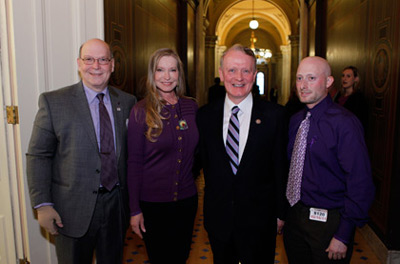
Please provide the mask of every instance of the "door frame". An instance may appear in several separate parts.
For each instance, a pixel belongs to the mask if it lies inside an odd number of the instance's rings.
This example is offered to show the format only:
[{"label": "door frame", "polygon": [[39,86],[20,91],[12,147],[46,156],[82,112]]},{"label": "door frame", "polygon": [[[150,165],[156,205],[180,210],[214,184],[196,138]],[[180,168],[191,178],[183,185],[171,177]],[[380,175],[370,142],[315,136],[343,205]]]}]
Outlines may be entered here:
[{"label": "door frame", "polygon": [[11,6],[10,1],[4,0],[0,0],[0,85],[1,89],[0,98],[0,103],[3,111],[0,112],[0,118],[2,121],[0,125],[0,146],[0,165],[0,233],[3,240],[0,244],[0,249],[1,263],[16,263],[20,259],[29,259],[27,247],[28,243],[24,192],[22,162],[22,155],[20,145],[19,128],[19,124],[7,124],[7,117],[6,106],[16,106],[16,81],[14,72],[15,63],[13,45],[11,13]]}]

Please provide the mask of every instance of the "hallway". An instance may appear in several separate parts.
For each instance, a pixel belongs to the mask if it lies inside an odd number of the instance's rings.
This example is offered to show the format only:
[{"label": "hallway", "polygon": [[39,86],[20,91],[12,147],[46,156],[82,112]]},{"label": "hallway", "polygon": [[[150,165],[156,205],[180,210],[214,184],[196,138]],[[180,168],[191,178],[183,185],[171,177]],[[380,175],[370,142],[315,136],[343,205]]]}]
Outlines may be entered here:
[{"label": "hallway", "polygon": [[[208,240],[207,234],[204,228],[203,223],[202,207],[204,182],[202,177],[197,180],[197,184],[199,192],[199,206],[194,225],[192,248],[189,259],[188,264],[212,264],[212,252]],[[144,242],[130,230],[128,230],[126,238],[124,253],[124,259],[123,263],[138,263],[142,264],[149,263],[146,253]],[[356,232],[354,250],[351,264],[381,264],[359,231]],[[275,263],[284,264],[288,263],[283,245],[282,236],[277,236],[277,243]]]}]

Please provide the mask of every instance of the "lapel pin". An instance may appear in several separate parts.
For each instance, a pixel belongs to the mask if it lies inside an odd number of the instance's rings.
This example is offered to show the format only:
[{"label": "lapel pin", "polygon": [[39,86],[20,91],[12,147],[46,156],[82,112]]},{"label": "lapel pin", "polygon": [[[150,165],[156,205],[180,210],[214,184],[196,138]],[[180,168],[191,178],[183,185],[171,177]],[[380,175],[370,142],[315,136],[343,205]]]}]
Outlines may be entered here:
[{"label": "lapel pin", "polygon": [[256,119],[255,123],[256,121],[256,124],[261,124],[261,120],[260,119]]}]

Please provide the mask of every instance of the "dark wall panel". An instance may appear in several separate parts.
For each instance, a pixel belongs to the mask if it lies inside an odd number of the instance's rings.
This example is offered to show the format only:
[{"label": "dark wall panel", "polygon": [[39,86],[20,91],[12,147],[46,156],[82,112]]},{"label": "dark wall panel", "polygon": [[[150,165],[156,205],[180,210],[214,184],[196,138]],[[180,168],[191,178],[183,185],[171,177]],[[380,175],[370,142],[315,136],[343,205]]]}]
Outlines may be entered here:
[{"label": "dark wall panel", "polygon": [[342,69],[346,66],[353,65],[359,68],[361,79],[361,88],[368,100],[369,108],[369,124],[366,130],[366,139],[371,161],[373,176],[376,187],[376,194],[374,203],[370,212],[371,218],[371,225],[389,249],[400,250],[400,229],[398,225],[400,211],[398,211],[400,183],[398,172],[400,171],[399,152],[395,147],[399,142],[399,127],[398,123],[399,117],[399,55],[399,19],[400,3],[396,0],[381,1],[377,0],[338,0],[336,1],[328,1],[327,7],[326,48],[326,56],[332,67],[336,87],[340,88],[340,78]]},{"label": "dark wall panel", "polygon": [[130,0],[121,0],[117,1],[109,0],[104,0],[104,7],[107,12],[105,12],[105,40],[110,44],[115,61],[115,70],[111,77],[110,84],[130,93],[135,93],[135,73],[134,62],[135,60],[133,35],[125,33],[133,31],[133,7]]},{"label": "dark wall panel", "polygon": [[135,15],[133,36],[135,40],[135,48],[134,52],[136,56],[135,64],[137,84],[137,93],[139,97],[144,97],[144,85],[147,74],[147,67],[150,56],[155,51],[160,48],[171,48],[175,50],[177,49],[178,30],[177,25],[177,6],[176,1],[170,0],[161,1],[157,0],[151,1],[146,1],[135,1],[134,7]]},{"label": "dark wall panel", "polygon": [[104,0],[105,12],[105,37],[107,42],[111,43],[114,55],[116,55],[117,68],[110,82],[115,86],[134,94],[140,99],[144,97],[145,93],[145,82],[147,74],[147,69],[148,61],[152,53],[160,48],[171,48],[177,51],[181,58],[186,68],[186,76],[188,76],[188,82],[191,89],[191,94],[195,95],[195,63],[194,59],[195,43],[195,11],[197,5],[195,1],[171,0]]},{"label": "dark wall panel", "polygon": [[187,69],[186,68],[187,76],[187,82],[189,87],[188,93],[190,96],[194,97],[196,96],[195,81],[196,76],[195,61],[195,52],[196,48],[195,37],[196,33],[195,16],[195,7],[190,5],[187,5],[188,16],[187,17],[187,57],[186,61]]},{"label": "dark wall panel", "polygon": [[308,41],[309,45],[308,50],[308,55],[313,56],[315,56],[316,52],[315,49],[315,45],[316,35],[315,37],[316,29],[316,1],[312,1],[312,4],[311,2],[309,8],[308,27]]}]

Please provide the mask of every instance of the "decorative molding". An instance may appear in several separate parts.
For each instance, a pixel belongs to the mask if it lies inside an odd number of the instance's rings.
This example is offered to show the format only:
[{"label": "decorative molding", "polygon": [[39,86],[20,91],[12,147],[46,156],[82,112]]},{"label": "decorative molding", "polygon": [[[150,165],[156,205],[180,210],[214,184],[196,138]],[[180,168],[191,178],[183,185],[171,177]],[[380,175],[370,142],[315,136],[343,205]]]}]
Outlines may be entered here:
[{"label": "decorative molding", "polygon": [[400,263],[400,251],[398,251],[390,250],[389,252],[388,250],[387,264],[396,264]]},{"label": "decorative molding", "polygon": [[290,41],[290,45],[298,47],[299,46],[300,36],[298,35],[289,35],[288,38]]},{"label": "decorative molding", "polygon": [[210,36],[212,35],[207,35],[205,38],[205,44],[206,48],[214,48],[218,39],[218,36],[214,35]]},{"label": "decorative molding", "polygon": [[111,44],[110,44],[114,59],[115,63],[115,69],[113,74],[111,75],[112,83],[121,89],[125,88],[127,80],[128,71],[127,60],[126,52],[122,42],[117,39],[114,39]]},{"label": "decorative molding", "polygon": [[203,29],[205,33],[206,29],[209,27],[209,23],[210,24],[208,19],[206,18],[208,17],[203,16]]},{"label": "decorative molding", "polygon": [[199,1],[197,0],[187,0],[184,2],[188,2],[187,3],[193,10],[197,10],[196,9],[199,4]]},{"label": "decorative molding", "polygon": [[376,234],[369,226],[370,225],[365,225],[364,227],[360,228],[358,228],[358,230],[367,242],[368,246],[372,249],[374,253],[381,262],[381,263],[390,264],[396,264],[400,263],[400,251],[394,250],[388,250],[384,243],[382,242]]},{"label": "decorative molding", "polygon": [[376,234],[369,226],[370,225],[366,225],[361,228],[358,228],[358,230],[367,242],[367,243],[371,248],[374,252],[377,257],[381,262],[381,263],[385,263],[388,258],[388,250],[384,244],[379,238]]},{"label": "decorative molding", "polygon": [[387,40],[381,40],[377,42],[373,57],[373,62],[371,66],[372,68],[372,73],[373,85],[374,91],[377,97],[382,97],[382,94],[387,90],[390,78],[389,78],[392,61],[392,51],[390,42]]}]

